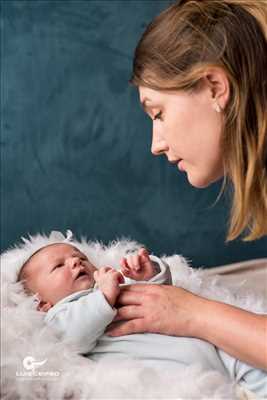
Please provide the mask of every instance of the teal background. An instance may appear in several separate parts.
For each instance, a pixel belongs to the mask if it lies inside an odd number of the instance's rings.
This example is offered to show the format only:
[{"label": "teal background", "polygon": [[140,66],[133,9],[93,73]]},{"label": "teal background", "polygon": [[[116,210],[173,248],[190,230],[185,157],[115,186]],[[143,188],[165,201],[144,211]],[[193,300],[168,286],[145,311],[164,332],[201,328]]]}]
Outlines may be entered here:
[{"label": "teal background", "polygon": [[131,73],[133,52],[141,33],[152,18],[172,2],[167,0],[89,1],[21,1],[1,1],[1,195],[1,252],[27,233],[48,232],[53,229],[64,230],[71,228],[78,238],[82,235],[108,243],[115,238],[128,237],[144,244],[157,255],[179,253],[190,259],[193,266],[213,266],[243,260],[267,256],[267,238],[250,243],[242,243],[240,239],[225,245],[225,240],[230,202],[226,195],[213,207],[220,189],[221,181],[204,190],[191,187],[185,174],[168,164],[165,157],[155,158],[150,154],[151,123],[140,108],[137,91],[127,83]]}]

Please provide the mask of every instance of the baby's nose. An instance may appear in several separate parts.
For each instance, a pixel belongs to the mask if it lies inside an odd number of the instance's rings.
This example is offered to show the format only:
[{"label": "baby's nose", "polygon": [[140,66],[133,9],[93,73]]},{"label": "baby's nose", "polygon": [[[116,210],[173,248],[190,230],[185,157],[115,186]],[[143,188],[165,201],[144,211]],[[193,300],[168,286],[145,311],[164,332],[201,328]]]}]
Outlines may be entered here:
[{"label": "baby's nose", "polygon": [[80,261],[79,257],[74,257],[70,259],[69,264],[71,268],[75,268],[80,265]]}]

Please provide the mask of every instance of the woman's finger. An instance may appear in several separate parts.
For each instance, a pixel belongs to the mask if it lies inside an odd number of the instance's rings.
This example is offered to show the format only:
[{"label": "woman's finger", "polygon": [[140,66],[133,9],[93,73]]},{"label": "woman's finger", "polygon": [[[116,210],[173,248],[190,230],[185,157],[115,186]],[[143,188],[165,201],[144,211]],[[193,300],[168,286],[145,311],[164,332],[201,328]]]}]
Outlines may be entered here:
[{"label": "woman's finger", "polygon": [[112,320],[115,321],[128,320],[137,318],[141,318],[143,316],[142,313],[140,306],[132,305],[130,306],[125,306],[121,307],[118,309],[116,317]]},{"label": "woman's finger", "polygon": [[140,319],[136,319],[125,322],[113,324],[109,326],[109,327],[105,333],[109,336],[121,336],[135,333],[139,333],[144,332],[143,327],[143,318],[138,318]]},{"label": "woman's finger", "polygon": [[139,305],[143,303],[144,301],[144,296],[146,295],[141,294],[137,296],[136,293],[129,291],[121,290],[121,292],[119,296],[118,297],[116,304],[121,305]]},{"label": "woman's finger", "polygon": [[146,283],[142,284],[138,283],[140,284],[129,285],[125,285],[122,289],[122,291],[138,292],[149,293],[155,293],[161,287],[165,285],[162,285],[148,284]]}]

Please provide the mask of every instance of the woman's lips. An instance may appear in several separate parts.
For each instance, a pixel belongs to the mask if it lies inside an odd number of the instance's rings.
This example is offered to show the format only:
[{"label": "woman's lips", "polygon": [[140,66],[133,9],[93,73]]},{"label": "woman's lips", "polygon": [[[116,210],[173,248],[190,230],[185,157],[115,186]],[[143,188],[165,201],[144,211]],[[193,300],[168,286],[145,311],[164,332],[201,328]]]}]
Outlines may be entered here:
[{"label": "woman's lips", "polygon": [[181,171],[185,171],[184,167],[183,166],[183,159],[178,159],[174,160],[176,159],[171,160],[173,159],[168,159],[168,161],[172,164],[177,165],[178,169]]}]

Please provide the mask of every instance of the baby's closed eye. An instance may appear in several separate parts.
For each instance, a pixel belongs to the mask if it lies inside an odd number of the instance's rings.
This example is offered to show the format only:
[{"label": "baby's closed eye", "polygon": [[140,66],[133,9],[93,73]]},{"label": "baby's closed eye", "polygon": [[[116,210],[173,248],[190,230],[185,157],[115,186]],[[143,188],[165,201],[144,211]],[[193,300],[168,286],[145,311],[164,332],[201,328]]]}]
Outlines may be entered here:
[{"label": "baby's closed eye", "polygon": [[52,271],[53,271],[63,266],[62,262],[61,264],[57,264],[57,265],[53,267]]}]

